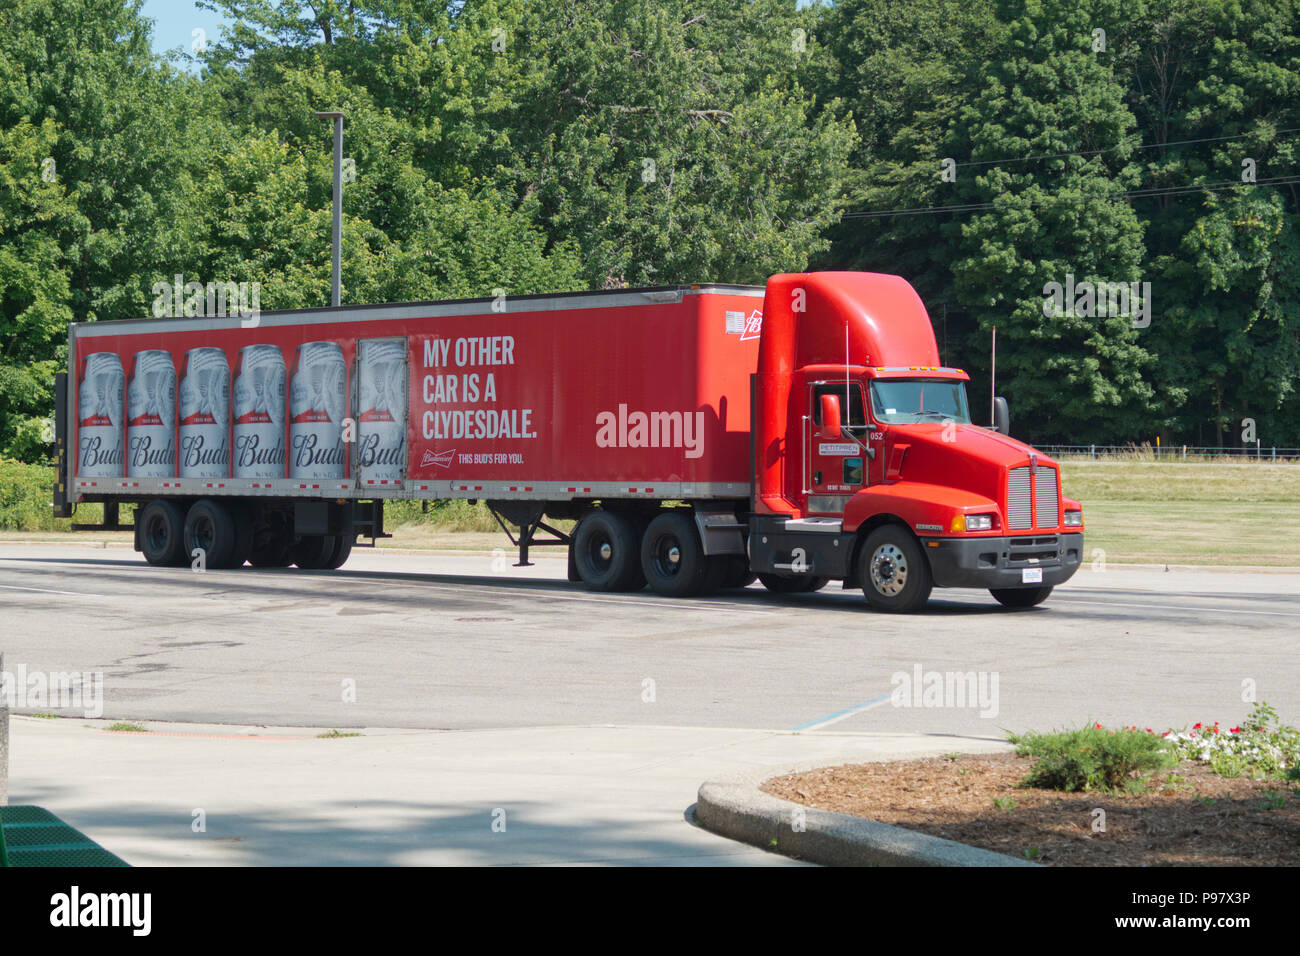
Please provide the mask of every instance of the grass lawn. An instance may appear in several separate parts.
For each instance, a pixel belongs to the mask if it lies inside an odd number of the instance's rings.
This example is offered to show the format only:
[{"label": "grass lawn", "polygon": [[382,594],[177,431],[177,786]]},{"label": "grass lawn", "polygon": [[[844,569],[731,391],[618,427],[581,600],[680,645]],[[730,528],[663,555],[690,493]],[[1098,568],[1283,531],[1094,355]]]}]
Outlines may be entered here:
[{"label": "grass lawn", "polygon": [[[1086,524],[1085,561],[1097,560],[1099,548],[1109,563],[1300,567],[1300,464],[1209,462],[1092,461],[1085,459],[1062,459],[1065,494],[1083,502]],[[514,558],[510,545],[484,507],[459,501],[431,507],[427,515],[417,501],[393,501],[386,507],[386,525],[396,536],[381,543],[382,547],[492,551],[498,547]],[[0,528],[19,529],[0,532],[0,540],[69,540],[65,522],[48,519],[47,489],[34,479],[28,493],[0,512]],[[74,537],[98,547],[106,541],[130,542],[129,533],[82,532]],[[98,505],[85,507],[79,521],[97,518]],[[572,522],[554,522],[566,531]]]},{"label": "grass lawn", "polygon": [[1107,563],[1163,563],[1193,565],[1300,566],[1300,464],[1105,462],[1062,459],[1064,494],[1083,502],[1086,527],[1085,560],[1093,560],[1095,548],[1104,551]]}]

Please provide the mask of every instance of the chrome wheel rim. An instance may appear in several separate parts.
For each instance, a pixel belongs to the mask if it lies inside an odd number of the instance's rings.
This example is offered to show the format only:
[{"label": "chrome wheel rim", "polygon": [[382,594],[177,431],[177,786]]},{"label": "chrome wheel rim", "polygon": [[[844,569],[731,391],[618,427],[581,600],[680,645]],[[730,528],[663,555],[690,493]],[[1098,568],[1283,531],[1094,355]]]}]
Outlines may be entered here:
[{"label": "chrome wheel rim", "polygon": [[883,544],[876,549],[871,558],[870,571],[872,585],[877,592],[885,596],[896,596],[906,587],[908,576],[908,566],[906,557],[898,546],[891,544]]}]

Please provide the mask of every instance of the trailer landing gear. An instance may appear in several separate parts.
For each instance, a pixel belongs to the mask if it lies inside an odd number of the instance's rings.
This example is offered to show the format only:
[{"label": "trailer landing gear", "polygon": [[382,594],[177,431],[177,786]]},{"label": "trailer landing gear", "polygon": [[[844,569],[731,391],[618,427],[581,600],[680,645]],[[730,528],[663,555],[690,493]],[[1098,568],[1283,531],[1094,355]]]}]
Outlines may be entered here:
[{"label": "trailer landing gear", "polygon": [[[513,566],[520,567],[533,566],[527,557],[531,545],[548,545],[571,544],[571,536],[545,523],[545,505],[540,503],[507,501],[487,501],[486,506],[512,543],[519,551],[519,561]],[[536,534],[541,529],[552,535],[551,539],[537,539]],[[518,538],[510,531],[510,523],[520,528]]]}]

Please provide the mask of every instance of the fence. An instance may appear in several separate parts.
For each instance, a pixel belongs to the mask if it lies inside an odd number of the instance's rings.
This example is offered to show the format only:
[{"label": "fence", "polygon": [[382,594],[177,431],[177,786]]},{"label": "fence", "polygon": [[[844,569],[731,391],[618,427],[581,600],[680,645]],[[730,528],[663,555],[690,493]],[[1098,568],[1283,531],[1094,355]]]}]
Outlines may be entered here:
[{"label": "fence", "polygon": [[1084,457],[1092,460],[1105,459],[1119,459],[1165,461],[1213,460],[1227,458],[1239,460],[1292,463],[1300,461],[1300,448],[1257,445],[1253,447],[1175,445],[1154,446],[1150,445],[1093,445],[1040,445],[1034,446],[1053,457]]}]

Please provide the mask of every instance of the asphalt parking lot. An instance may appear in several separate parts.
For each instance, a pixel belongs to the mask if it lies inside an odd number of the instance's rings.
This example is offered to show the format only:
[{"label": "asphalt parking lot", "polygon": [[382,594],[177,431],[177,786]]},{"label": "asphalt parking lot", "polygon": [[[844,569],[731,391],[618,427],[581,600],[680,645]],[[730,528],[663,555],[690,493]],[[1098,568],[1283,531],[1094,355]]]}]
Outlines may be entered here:
[{"label": "asphalt parking lot", "polygon": [[[799,597],[771,596],[759,586],[709,599],[675,601],[650,594],[593,594],[564,581],[564,561],[546,556],[522,570],[488,554],[444,555],[358,551],[341,572],[151,569],[130,549],[0,544],[0,617],[7,662],[46,672],[103,672],[105,718],[299,726],[467,729],[606,724],[995,735],[1002,729],[1046,728],[1091,720],[1156,727],[1244,717],[1243,686],[1290,716],[1300,711],[1300,574],[1136,569],[1083,570],[1039,609],[1009,613],[983,592],[937,591],[926,612],[903,616],[873,614],[858,593],[834,589]],[[983,700],[926,700],[906,682],[933,672],[973,674],[985,681]]]},{"label": "asphalt parking lot", "polygon": [[[1300,573],[1086,569],[1038,610],[1007,612],[981,592],[938,592],[925,613],[894,617],[872,613],[854,591],[775,598],[760,588],[681,603],[650,594],[594,595],[564,581],[564,561],[540,556],[534,568],[513,568],[501,556],[358,551],[343,572],[159,570],[126,548],[0,543],[0,642],[7,670],[103,681],[91,711],[17,699],[11,758],[10,801],[44,805],[133,864],[559,864],[786,865],[794,861],[692,827],[689,810],[702,781],[733,772],[1002,749],[1005,730],[1063,726],[1089,720],[1156,727],[1244,717],[1243,683],[1293,721],[1300,706],[1300,666],[1293,648],[1300,629]],[[968,698],[922,692],[930,676],[970,678]],[[148,733],[107,732],[115,721],[140,722]]]}]

